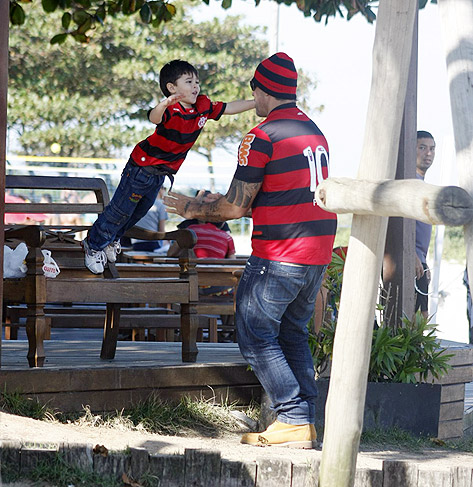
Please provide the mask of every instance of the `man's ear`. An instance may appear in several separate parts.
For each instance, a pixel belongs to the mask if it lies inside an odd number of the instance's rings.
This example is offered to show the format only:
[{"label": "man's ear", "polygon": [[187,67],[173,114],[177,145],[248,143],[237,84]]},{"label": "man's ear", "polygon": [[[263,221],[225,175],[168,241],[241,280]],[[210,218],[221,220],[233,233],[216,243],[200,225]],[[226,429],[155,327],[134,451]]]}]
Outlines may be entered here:
[{"label": "man's ear", "polygon": [[175,85],[171,82],[168,82],[166,86],[167,90],[172,94],[175,94],[177,89]]}]

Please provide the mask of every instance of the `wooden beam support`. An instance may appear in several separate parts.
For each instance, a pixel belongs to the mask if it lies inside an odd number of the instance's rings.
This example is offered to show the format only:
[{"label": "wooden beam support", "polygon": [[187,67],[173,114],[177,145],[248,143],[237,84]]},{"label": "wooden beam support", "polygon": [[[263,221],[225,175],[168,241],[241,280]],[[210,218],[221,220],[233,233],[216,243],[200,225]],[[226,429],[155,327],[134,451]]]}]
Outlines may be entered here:
[{"label": "wooden beam support", "polygon": [[[461,186],[473,197],[473,31],[471,27],[473,23],[473,0],[438,0],[442,31],[442,38],[444,42],[450,95],[459,181]],[[470,286],[473,282],[473,225],[471,221],[464,227],[468,269]]]},{"label": "wooden beam support", "polygon": [[[319,485],[323,487],[340,487],[353,486],[355,477],[356,461],[362,427],[375,306],[386,235],[387,217],[354,215],[345,268],[339,315],[335,339],[330,384],[326,406],[325,427]],[[362,179],[394,179],[400,136],[407,86],[409,64],[411,59],[412,39],[417,3],[410,0],[380,0],[379,5],[373,54],[373,73],[362,156],[358,177]]]},{"label": "wooden beam support", "polygon": [[429,184],[417,179],[401,180],[383,180],[379,181],[342,178],[329,178],[318,185],[315,196],[317,203],[325,210],[337,213],[350,213],[361,215],[395,216],[415,219],[434,225],[440,224],[454,226],[464,225],[473,221],[473,199],[464,189],[457,186],[438,186]]}]

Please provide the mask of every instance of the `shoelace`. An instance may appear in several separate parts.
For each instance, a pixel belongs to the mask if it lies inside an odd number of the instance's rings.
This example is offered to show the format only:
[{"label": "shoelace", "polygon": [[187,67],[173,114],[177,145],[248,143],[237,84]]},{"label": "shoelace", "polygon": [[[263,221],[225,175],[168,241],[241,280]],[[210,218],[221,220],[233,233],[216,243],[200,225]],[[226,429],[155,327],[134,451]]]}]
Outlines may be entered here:
[{"label": "shoelace", "polygon": [[122,249],[121,246],[121,245],[120,241],[115,241],[113,244],[113,246],[116,252],[116,254],[120,254]]},{"label": "shoelace", "polygon": [[107,261],[107,259],[106,255],[104,251],[96,251],[91,249],[92,255],[95,259],[97,263],[101,263],[101,264],[105,265]]}]

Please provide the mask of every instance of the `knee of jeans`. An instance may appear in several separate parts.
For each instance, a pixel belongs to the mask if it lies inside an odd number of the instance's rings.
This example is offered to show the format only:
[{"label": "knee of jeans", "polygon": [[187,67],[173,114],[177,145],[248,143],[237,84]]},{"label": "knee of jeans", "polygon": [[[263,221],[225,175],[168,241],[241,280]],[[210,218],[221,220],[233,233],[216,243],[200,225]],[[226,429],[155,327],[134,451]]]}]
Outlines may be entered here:
[{"label": "knee of jeans", "polygon": [[105,226],[108,222],[115,226],[119,227],[123,226],[130,217],[131,217],[132,213],[125,212],[118,207],[111,203],[107,208],[104,215],[106,219]]}]

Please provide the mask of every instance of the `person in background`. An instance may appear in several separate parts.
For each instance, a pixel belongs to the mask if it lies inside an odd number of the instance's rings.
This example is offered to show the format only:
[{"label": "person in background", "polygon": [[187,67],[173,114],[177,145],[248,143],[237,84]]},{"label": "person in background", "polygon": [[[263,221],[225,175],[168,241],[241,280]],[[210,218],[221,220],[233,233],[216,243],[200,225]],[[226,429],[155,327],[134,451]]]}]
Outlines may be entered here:
[{"label": "person in background", "polygon": [[[165,232],[165,227],[168,216],[162,199],[166,188],[161,187],[155,202],[146,215],[136,223],[136,226],[152,231]],[[131,239],[131,242],[133,250],[155,252],[159,250],[162,252],[166,251],[169,247],[169,242],[164,240],[147,240]]]},{"label": "person in background", "polygon": [[170,213],[176,213],[187,219],[195,218],[205,221],[222,221],[244,217],[250,210],[253,219],[252,252],[237,288],[235,320],[240,351],[255,373],[270,399],[277,418],[265,431],[243,434],[241,443],[258,446],[270,445],[311,449],[316,443],[315,416],[315,400],[317,393],[313,360],[308,342],[308,323],[314,312],[315,300],[331,257],[337,224],[336,215],[325,211],[315,203],[316,185],[328,176],[328,144],[320,128],[296,105],[297,73],[293,60],[285,53],[279,52],[260,62],[250,83],[258,116],[266,118],[242,138],[238,151],[238,166],[225,196],[217,195],[211,203],[170,192],[164,199]]},{"label": "person in background", "polygon": [[[423,316],[428,318],[428,290],[431,277],[426,261],[428,251],[432,232],[432,225],[420,221],[416,221],[416,261],[415,265],[416,279],[416,286],[415,284],[416,295],[415,312],[420,309]],[[417,131],[417,138],[416,178],[424,180],[426,172],[431,166],[434,161],[436,145],[433,136],[429,132],[423,131]]]}]

